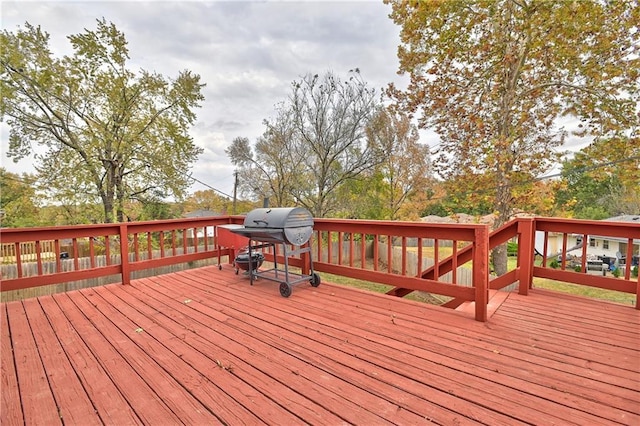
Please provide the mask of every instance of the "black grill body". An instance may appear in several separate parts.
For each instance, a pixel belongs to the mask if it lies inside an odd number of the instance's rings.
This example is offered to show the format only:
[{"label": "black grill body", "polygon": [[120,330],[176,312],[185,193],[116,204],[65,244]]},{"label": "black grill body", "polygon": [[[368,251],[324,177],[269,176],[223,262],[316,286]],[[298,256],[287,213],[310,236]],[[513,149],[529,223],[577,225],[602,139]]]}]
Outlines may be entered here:
[{"label": "black grill body", "polygon": [[276,243],[285,243],[297,246],[302,246],[309,240],[313,232],[313,218],[310,212],[303,208],[296,207],[294,208],[263,208],[255,209],[248,213],[244,221],[244,228],[235,229],[231,231],[257,241]]},{"label": "black grill body", "polygon": [[[310,253],[311,249],[308,245],[304,247],[309,241],[313,233],[313,217],[308,210],[298,207],[290,208],[261,208],[252,210],[246,215],[243,227],[234,228],[230,231],[249,239],[247,259],[240,259],[236,258],[236,262],[252,259],[253,251],[273,247],[274,261],[274,268],[262,272],[257,268],[249,267],[250,283],[260,277],[280,283],[280,292],[283,297],[288,297],[291,293],[291,285],[305,281],[309,281],[314,288],[320,284],[320,276],[313,271],[313,263],[310,256],[310,275],[295,273],[289,270],[289,257],[304,253]],[[284,253],[284,270],[278,269],[275,253],[276,244],[281,245]],[[293,250],[288,246],[294,246]]]}]

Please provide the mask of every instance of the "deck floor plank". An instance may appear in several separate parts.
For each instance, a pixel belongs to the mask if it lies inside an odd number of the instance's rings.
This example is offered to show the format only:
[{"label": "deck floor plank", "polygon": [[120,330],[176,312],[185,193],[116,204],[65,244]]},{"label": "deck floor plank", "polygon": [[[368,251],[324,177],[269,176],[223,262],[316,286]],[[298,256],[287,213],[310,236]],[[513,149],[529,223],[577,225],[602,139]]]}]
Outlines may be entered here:
[{"label": "deck floor plank", "polygon": [[2,304],[0,311],[0,323],[1,328],[0,341],[1,373],[0,392],[0,399],[1,403],[0,408],[0,423],[12,424],[24,424],[24,420],[22,412],[18,382],[14,361],[13,348],[8,323],[7,308],[7,304]]},{"label": "deck floor plank", "polygon": [[[157,395],[160,400],[166,401],[167,406],[175,416],[188,424],[202,424],[212,420],[212,414],[183,387],[178,383],[179,379],[190,381],[195,385],[201,385],[201,379],[196,374],[192,377],[185,377],[184,369],[190,367],[178,357],[169,355],[166,350],[137,324],[128,321],[112,306],[101,302],[95,295],[95,290],[90,288],[74,292],[72,300],[80,310],[88,316],[95,330],[107,338],[117,352],[124,355],[127,362]],[[176,378],[171,373],[181,377]]]},{"label": "deck floor plank", "polygon": [[54,299],[58,304],[76,331],[87,345],[91,353],[95,355],[102,367],[139,418],[143,424],[179,423],[180,419],[172,412],[165,402],[160,399],[152,387],[140,376],[138,371],[127,362],[128,354],[120,352],[113,346],[110,340],[110,336],[106,336],[99,332],[89,319],[98,315],[90,305],[85,313],[72,300],[80,296],[77,291],[53,295]]},{"label": "deck floor plank", "polygon": [[[279,341],[264,341],[264,332],[259,326],[241,330],[236,327],[232,317],[225,312],[220,319],[219,311],[212,310],[198,303],[193,290],[172,300],[166,297],[162,287],[144,286],[142,290],[165,302],[169,310],[181,310],[181,300],[190,299],[194,301],[188,305],[192,310],[189,316],[218,333],[216,340],[226,337],[255,351],[255,355],[259,357],[264,353],[268,353],[269,357],[263,371],[268,371],[279,381],[294,381],[295,389],[302,394],[315,390],[315,395],[310,397],[349,422],[361,422],[365,424],[385,424],[385,415],[407,415],[385,400],[374,400],[363,390],[347,384],[340,379],[324,373],[316,367],[283,351]],[[218,324],[212,324],[211,318],[218,318],[222,321]],[[178,283],[172,283],[171,288],[179,290]],[[323,387],[326,391],[316,392]],[[391,423],[387,417],[386,422]]]},{"label": "deck floor plank", "polygon": [[85,343],[56,301],[49,295],[38,299],[42,308],[50,322],[55,328],[56,334],[65,352],[66,357],[74,368],[75,374],[81,384],[84,388],[95,407],[101,419],[105,424],[124,425],[131,425],[142,424],[141,420],[135,413],[124,396],[119,390],[92,351]]},{"label": "deck floor plank", "polygon": [[22,302],[29,321],[29,325],[33,333],[48,380],[62,420],[66,424],[98,425],[102,423],[90,399],[81,383],[77,378],[73,367],[66,356],[60,343],[37,299],[27,299]]},{"label": "deck floor plank", "polygon": [[[11,425],[33,420],[35,424],[65,423],[88,424],[82,418],[108,424],[336,424],[541,424],[640,425],[640,312],[630,307],[536,290],[525,296],[515,293],[501,294],[500,303],[487,323],[476,322],[470,314],[326,283],[315,289],[305,282],[294,286],[291,298],[281,298],[277,283],[260,278],[250,287],[248,278],[226,267],[206,267],[136,280],[126,286],[117,284],[2,304],[2,385],[11,387],[10,392],[2,392],[0,423]],[[42,395],[29,393],[37,388]]]},{"label": "deck floor plank", "polygon": [[[234,305],[231,300],[225,300],[224,294],[212,296],[205,294],[202,300],[210,310],[222,309],[235,320],[225,322],[248,333],[257,328],[261,329],[260,337],[264,343],[275,346],[293,356],[321,369],[324,373],[347,380],[353,385],[359,388],[366,388],[369,393],[377,393],[377,399],[382,394],[397,405],[389,405],[390,414],[397,418],[399,406],[407,410],[420,406],[422,410],[429,406],[434,410],[428,413],[428,417],[451,423],[462,420],[454,412],[435,405],[433,401],[439,399],[435,391],[428,394],[431,400],[419,398],[401,389],[400,382],[404,377],[398,375],[392,383],[373,383],[365,376],[372,371],[380,380],[380,374],[385,374],[386,370],[374,365],[340,367],[339,364],[346,364],[353,356],[334,351],[325,352],[324,346],[329,342],[309,340],[308,336],[291,333],[282,334],[286,330],[290,330],[289,326],[290,318],[281,318],[275,317],[279,326],[274,325],[268,315],[258,316],[258,311],[254,310],[250,318],[243,314],[241,305]],[[381,399],[377,405],[380,411],[384,408],[386,401]],[[295,370],[297,375],[308,374],[303,370]],[[215,299],[224,300],[220,305],[215,304]],[[482,413],[487,417],[491,413],[487,410]],[[415,416],[406,420],[416,421]],[[286,345],[291,340],[292,346]],[[235,306],[235,311],[229,310]],[[357,374],[361,375],[360,381]],[[408,404],[412,401],[413,405]]]},{"label": "deck floor plank", "polygon": [[[518,382],[521,378],[517,376],[521,368],[508,369],[504,367],[504,360],[487,367],[483,357],[467,357],[464,361],[453,365],[456,371],[468,373],[461,378],[459,384],[460,390],[464,389],[469,398],[469,387],[473,386],[478,389],[477,403],[486,401],[493,389],[499,408],[504,397],[501,398],[502,384],[515,388],[527,388],[530,393],[537,384],[529,379],[538,377],[528,372],[527,383]],[[387,314],[383,320],[370,320],[371,324],[375,324],[376,330],[371,339],[376,339],[380,334],[385,334],[387,338],[380,341],[363,339],[360,350],[365,351],[377,342],[379,346],[372,350],[374,354],[384,354],[379,360],[379,366],[392,366],[394,359],[400,365],[408,365],[415,370],[426,360],[415,355],[409,355],[408,352],[415,352],[420,343],[415,339],[409,346],[403,342],[391,340],[397,332],[397,326],[390,321],[391,317]],[[526,412],[522,401],[529,403],[533,412],[529,419],[539,419],[559,413],[588,421],[592,423],[599,421],[597,417],[591,415],[588,411],[591,407],[591,401],[584,399],[579,411],[562,412],[567,408],[548,402],[548,399],[564,400],[568,399],[562,392],[550,392],[547,384],[538,384],[538,391],[542,393],[536,401],[533,394],[512,397],[512,410],[522,416]],[[341,323],[358,324],[358,313],[349,316],[350,312],[346,310],[331,312],[331,307],[327,308],[325,304],[320,304],[314,308],[308,307],[303,311],[307,314],[303,326],[286,324],[290,331],[302,333],[313,328],[315,323],[321,323],[324,330],[331,323],[331,319],[342,313]],[[287,316],[298,318],[299,314],[287,310],[285,305],[277,301],[271,306],[266,306],[269,302],[265,300],[264,315],[258,320],[266,322],[281,309],[285,310],[283,317],[273,322],[279,324],[285,322]],[[429,374],[448,361],[456,353],[449,353],[431,363],[421,371],[422,375]],[[440,372],[440,377],[449,392],[454,392],[455,385],[450,378],[452,371],[446,369]],[[365,324],[350,335],[339,337],[351,341],[359,338],[358,334],[372,333],[372,329]],[[502,376],[506,370],[514,375],[505,375],[501,384],[494,383],[495,372],[499,367]],[[553,376],[547,373],[542,376],[548,381],[553,381],[552,385],[562,385],[562,380],[554,380]],[[321,337],[315,336],[308,344],[318,340],[324,346],[330,345],[331,341],[320,341]],[[253,296],[256,305],[261,296],[248,294],[243,297]],[[317,304],[318,297],[310,297],[309,302]],[[221,303],[228,307],[233,303],[231,299]],[[222,298],[225,294],[216,294],[212,299]],[[427,382],[432,383],[438,380],[431,376]],[[422,356],[429,357],[433,354],[423,351]],[[584,387],[577,384],[576,388],[579,392]],[[318,313],[318,318],[310,317],[313,313]],[[302,292],[300,298],[310,293]],[[488,353],[495,357],[495,352]],[[388,350],[392,345],[394,350]],[[362,352],[358,358],[363,357]],[[482,376],[479,380],[476,376]]]},{"label": "deck floor plank", "polygon": [[14,358],[17,372],[18,383],[25,424],[46,425],[54,425],[62,423],[54,397],[28,320],[21,301],[10,302],[7,306]]},{"label": "deck floor plank", "polygon": [[[300,422],[299,418],[290,413],[265,396],[261,391],[265,391],[274,383],[267,383],[261,390],[254,389],[244,381],[234,377],[243,370],[233,367],[226,357],[214,358],[206,355],[220,356],[220,349],[214,349],[210,343],[200,340],[192,346],[188,344],[190,340],[187,335],[201,336],[182,326],[163,315],[156,315],[160,311],[152,307],[138,311],[133,307],[150,306],[133,296],[133,292],[99,291],[99,295],[110,305],[115,306],[129,318],[138,318],[138,324],[158,342],[162,342],[173,355],[181,359],[184,365],[179,365],[174,375],[183,375],[186,369],[194,378],[186,378],[184,386],[224,422],[230,425],[237,422],[254,423],[261,420],[267,423],[281,421],[290,424]],[[228,413],[228,407],[233,407],[240,403],[246,409],[239,413]],[[194,387],[189,385],[200,374],[209,381],[206,383],[196,382]],[[145,351],[153,350],[152,346],[146,346]],[[246,380],[256,378],[252,373]],[[251,413],[259,413],[260,417],[256,417]]]},{"label": "deck floor plank", "polygon": [[[360,330],[340,331],[349,329],[343,322],[351,323],[349,318],[341,318],[340,323],[332,324],[331,318],[316,317],[311,309],[304,309],[304,319],[299,318],[299,313],[287,312],[278,315],[278,301],[273,305],[265,301],[265,307],[257,321],[265,325],[273,322],[266,331],[268,335],[281,334],[282,327],[291,332],[278,338],[280,343],[290,343],[289,350],[336,374],[366,386],[366,380],[373,378],[384,382],[388,385],[399,388],[408,394],[414,394],[413,405],[406,408],[419,411],[431,402],[436,402],[443,407],[463,413],[470,418],[478,418],[495,423],[513,421],[509,418],[488,408],[470,406],[456,397],[463,393],[466,399],[475,391],[467,384],[457,383],[445,378],[449,370],[439,375],[404,360],[394,358],[400,351],[389,352],[388,339],[379,345],[374,341],[360,338]],[[493,402],[500,404],[501,400],[488,398],[486,392],[476,392],[476,402],[489,405]],[[378,389],[378,394],[389,398],[399,392],[386,389]],[[361,372],[367,375],[359,381],[354,372]],[[222,304],[226,307],[234,305],[232,300],[225,300]],[[299,324],[288,322],[288,317],[297,319]],[[427,417],[438,418],[431,411]],[[221,299],[225,296],[216,294],[215,298]],[[408,397],[403,396],[403,400],[406,405]],[[335,364],[336,360],[347,369]],[[323,331],[315,329],[320,324]],[[437,368],[441,366],[434,364],[430,367]],[[247,325],[248,328],[253,327],[252,323]],[[369,386],[371,392],[376,389]],[[537,411],[537,417],[543,414]],[[236,309],[242,309],[239,304]],[[521,407],[520,411],[527,411]],[[311,331],[316,332],[309,336]]]}]

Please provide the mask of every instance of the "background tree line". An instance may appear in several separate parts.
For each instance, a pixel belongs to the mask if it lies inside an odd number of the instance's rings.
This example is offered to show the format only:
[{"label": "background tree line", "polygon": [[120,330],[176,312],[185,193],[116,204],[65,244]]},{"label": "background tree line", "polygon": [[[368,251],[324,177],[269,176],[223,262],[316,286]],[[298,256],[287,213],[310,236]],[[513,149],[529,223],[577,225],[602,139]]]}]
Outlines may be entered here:
[{"label": "background tree line", "polygon": [[[640,58],[638,54],[640,11],[637,0],[547,2],[534,0],[480,0],[461,2],[385,0],[392,8],[390,17],[400,28],[399,73],[410,77],[407,88],[390,85],[384,93],[374,93],[356,68],[344,76],[331,72],[306,74],[292,84],[289,92],[264,122],[264,133],[255,142],[238,136],[226,151],[237,168],[242,198],[258,203],[267,196],[273,205],[303,205],[319,216],[412,220],[430,213],[495,213],[498,227],[518,210],[539,214],[595,218],[638,212],[640,100]],[[200,77],[186,70],[171,79],[141,70],[138,74],[127,70],[128,53],[124,35],[105,20],[97,20],[97,30],[69,36],[75,54],[56,59],[48,49],[48,34],[29,24],[15,32],[1,32],[2,98],[0,112],[11,128],[9,157],[22,158],[37,144],[48,150],[38,157],[37,175],[3,179],[2,186],[12,193],[4,205],[6,225],[10,221],[11,204],[34,194],[71,210],[86,205],[87,212],[67,216],[104,222],[181,214],[190,181],[187,172],[200,153],[188,133],[202,98]],[[559,124],[564,119],[580,123],[573,135],[591,141],[589,146],[570,158],[562,148],[571,132]],[[434,131],[441,139],[431,152],[418,138],[418,128]],[[506,271],[506,249],[502,247],[494,253],[496,272]],[[562,171],[556,179],[540,180],[563,158]],[[41,187],[20,192],[9,186],[21,180]],[[167,209],[166,198],[178,200]]]}]

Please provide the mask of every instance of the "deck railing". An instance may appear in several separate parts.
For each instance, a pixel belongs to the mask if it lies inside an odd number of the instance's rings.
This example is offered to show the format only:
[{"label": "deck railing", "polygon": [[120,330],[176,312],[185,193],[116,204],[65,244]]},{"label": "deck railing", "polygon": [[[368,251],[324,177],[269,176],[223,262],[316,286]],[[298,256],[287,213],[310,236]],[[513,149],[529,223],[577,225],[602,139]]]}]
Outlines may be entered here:
[{"label": "deck railing", "polygon": [[[488,289],[501,289],[516,282],[521,295],[527,293],[535,277],[539,277],[623,292],[636,295],[636,308],[640,308],[640,281],[627,266],[621,277],[587,274],[586,245],[582,248],[581,272],[575,272],[566,262],[568,237],[577,234],[586,242],[590,234],[609,237],[627,242],[627,259],[632,259],[640,243],[640,223],[568,220],[552,218],[524,218],[517,219],[490,233],[487,224],[433,224],[429,223],[326,219],[315,219],[311,253],[314,270],[393,286],[388,295],[404,296],[414,291],[422,291],[451,297],[447,307],[456,307],[465,302],[475,302],[475,318],[481,321],[487,320]],[[12,274],[2,274],[1,291],[16,290],[119,274],[123,284],[129,284],[133,272],[212,258],[233,260],[235,247],[219,247],[217,238],[219,226],[232,223],[241,224],[244,219],[239,216],[216,217],[108,224],[37,228],[1,229],[1,242],[15,258]],[[518,242],[517,266],[503,276],[489,278],[489,250],[508,241]],[[546,242],[551,234],[562,237],[563,245],[558,268],[554,269],[548,260],[552,254]],[[305,252],[289,263],[306,271],[309,267],[309,253]],[[540,257],[535,255],[536,233],[544,235],[545,244]],[[27,246],[35,248],[26,261],[22,251]],[[63,258],[62,241],[69,247],[68,258]],[[55,255],[52,260],[47,257],[52,251]],[[275,253],[266,253],[268,261]],[[464,272],[469,280],[461,279]]]},{"label": "deck railing", "polygon": [[[114,275],[120,275],[124,284],[130,283],[131,272],[228,255],[229,249],[216,247],[217,226],[233,222],[232,216],[139,222],[34,228],[2,228],[1,239],[4,251],[11,252],[14,260],[13,265],[4,265],[3,268],[12,267],[10,275],[5,271],[2,277],[1,291],[8,291]],[[24,246],[36,248],[25,261]],[[63,242],[69,247],[70,253],[62,250]]]}]

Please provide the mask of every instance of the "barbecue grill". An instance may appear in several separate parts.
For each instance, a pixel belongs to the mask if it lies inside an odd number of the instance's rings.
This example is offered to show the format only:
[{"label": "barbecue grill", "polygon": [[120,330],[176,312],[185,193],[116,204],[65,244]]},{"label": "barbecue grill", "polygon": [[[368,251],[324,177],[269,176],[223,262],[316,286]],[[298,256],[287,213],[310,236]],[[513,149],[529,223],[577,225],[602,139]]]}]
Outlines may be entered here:
[{"label": "barbecue grill", "polygon": [[[312,286],[317,287],[320,283],[320,276],[313,271],[313,263],[310,255],[310,275],[296,273],[289,270],[289,257],[304,253],[311,253],[310,246],[303,247],[309,240],[313,232],[313,218],[310,212],[303,208],[295,207],[293,208],[261,208],[252,210],[246,215],[243,227],[231,229],[231,232],[248,238],[248,259],[253,259],[252,251],[270,247],[274,247],[274,268],[262,272],[258,268],[248,267],[251,285],[255,279],[260,277],[280,283],[280,294],[284,297],[290,296],[292,289],[292,285],[305,281],[310,282]],[[284,256],[284,270],[278,269],[275,253],[276,244],[282,245]],[[292,250],[289,246],[297,247]]]}]

